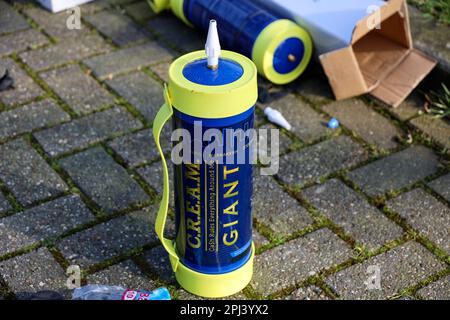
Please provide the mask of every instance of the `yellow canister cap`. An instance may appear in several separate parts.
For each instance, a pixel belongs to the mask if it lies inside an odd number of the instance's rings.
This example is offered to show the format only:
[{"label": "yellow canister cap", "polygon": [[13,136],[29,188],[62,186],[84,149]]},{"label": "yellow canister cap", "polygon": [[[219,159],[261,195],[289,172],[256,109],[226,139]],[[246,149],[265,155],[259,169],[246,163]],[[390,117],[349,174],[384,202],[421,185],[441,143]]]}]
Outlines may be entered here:
[{"label": "yellow canister cap", "polygon": [[[270,81],[276,84],[286,84],[298,78],[303,72],[310,61],[313,47],[312,41],[309,35],[305,30],[295,23],[286,19],[281,19],[273,22],[263,29],[263,30],[257,38],[253,47],[252,54],[252,59],[255,63],[259,73]],[[292,38],[297,39],[302,42],[303,52],[303,57],[294,57],[301,60],[297,66],[292,70],[286,73],[279,73],[274,66],[274,57],[277,49],[287,40]]]},{"label": "yellow canister cap", "polygon": [[252,61],[244,56],[234,52],[222,50],[221,59],[228,59],[240,65],[243,69],[243,73],[241,77],[235,81],[228,84],[215,86],[198,84],[186,79],[183,73],[184,68],[189,64],[198,60],[206,59],[206,55],[204,51],[197,51],[182,56],[173,62],[169,69],[169,93],[170,99],[174,108],[182,112],[191,116],[203,118],[221,118],[230,117],[246,111],[255,104],[258,96],[257,79],[257,72],[256,67]]}]

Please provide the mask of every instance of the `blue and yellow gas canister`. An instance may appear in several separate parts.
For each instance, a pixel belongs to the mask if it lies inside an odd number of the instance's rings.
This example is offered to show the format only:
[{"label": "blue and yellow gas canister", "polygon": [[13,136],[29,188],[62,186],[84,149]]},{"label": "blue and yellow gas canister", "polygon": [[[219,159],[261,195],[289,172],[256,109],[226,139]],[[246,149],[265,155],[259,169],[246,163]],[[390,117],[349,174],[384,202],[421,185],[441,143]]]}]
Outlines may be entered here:
[{"label": "blue and yellow gas canister", "polygon": [[[249,141],[242,143],[232,143],[233,149],[223,153],[214,152],[209,160],[201,156],[209,141],[205,133],[212,129],[220,133],[226,133],[228,128],[234,132],[245,132],[254,126],[254,109],[257,98],[257,71],[253,62],[244,56],[230,51],[221,51],[215,21],[211,21],[211,26],[205,50],[189,53],[179,58],[171,64],[169,71],[169,82],[164,91],[165,103],[158,112],[153,125],[153,132],[157,147],[162,157],[164,186],[162,200],[156,220],[156,232],[170,258],[171,266],[180,285],[189,292],[204,297],[222,297],[231,295],[243,289],[251,280],[253,269],[254,248],[252,239],[251,195],[252,191],[252,165]],[[169,119],[172,119],[173,129],[187,132],[192,138],[188,145],[192,156],[174,165],[175,214],[176,240],[165,239],[164,233],[169,201],[169,182],[168,169],[159,141],[162,128]],[[235,157],[240,152],[244,154],[246,161],[236,161]],[[229,145],[227,135],[223,135],[222,145]],[[200,152],[193,146],[200,140]],[[232,136],[233,142],[238,136]]]},{"label": "blue and yellow gas canister", "polygon": [[297,24],[289,20],[279,18],[254,2],[247,0],[147,0],[156,13],[166,9],[172,9],[175,15],[189,25],[207,32],[210,19],[214,19],[218,22],[220,27],[221,41],[225,48],[241,53],[253,60],[257,67],[259,73],[275,84],[286,84],[298,78],[303,72],[311,59],[312,51],[312,42],[308,33]]}]

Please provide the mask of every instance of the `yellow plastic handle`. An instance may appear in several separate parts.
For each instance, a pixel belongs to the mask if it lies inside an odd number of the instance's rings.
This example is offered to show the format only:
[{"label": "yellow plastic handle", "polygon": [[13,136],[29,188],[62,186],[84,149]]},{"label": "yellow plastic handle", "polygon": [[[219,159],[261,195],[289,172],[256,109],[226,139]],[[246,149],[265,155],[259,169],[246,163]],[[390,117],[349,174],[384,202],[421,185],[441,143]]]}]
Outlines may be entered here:
[{"label": "yellow plastic handle", "polygon": [[159,210],[157,214],[155,225],[155,230],[157,235],[161,241],[163,246],[168,253],[173,271],[176,272],[179,263],[179,259],[174,246],[172,240],[164,238],[164,232],[167,216],[169,200],[169,176],[167,164],[160,144],[160,134],[166,122],[170,119],[173,114],[172,106],[167,87],[166,85],[164,88],[164,94],[165,104],[161,107],[156,116],[153,123],[153,134],[156,145],[162,159],[163,175],[163,195]]}]

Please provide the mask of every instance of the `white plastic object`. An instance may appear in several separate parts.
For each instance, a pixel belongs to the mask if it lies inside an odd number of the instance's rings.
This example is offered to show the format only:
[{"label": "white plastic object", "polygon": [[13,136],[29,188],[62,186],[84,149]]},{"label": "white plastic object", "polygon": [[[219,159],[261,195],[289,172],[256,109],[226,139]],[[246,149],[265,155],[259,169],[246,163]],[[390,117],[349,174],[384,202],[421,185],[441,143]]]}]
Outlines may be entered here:
[{"label": "white plastic object", "polygon": [[270,122],[271,122],[286,129],[286,130],[290,131],[292,127],[289,123],[279,111],[271,108],[272,107],[265,107],[264,112]]},{"label": "white plastic object", "polygon": [[71,8],[72,8],[79,5],[93,1],[94,0],[37,0],[40,4],[49,10],[54,13],[57,12]]},{"label": "white plastic object", "polygon": [[208,67],[213,69],[217,69],[219,62],[219,58],[221,54],[221,49],[217,27],[217,22],[214,20],[210,20],[209,28],[206,42],[205,47],[206,54]]}]

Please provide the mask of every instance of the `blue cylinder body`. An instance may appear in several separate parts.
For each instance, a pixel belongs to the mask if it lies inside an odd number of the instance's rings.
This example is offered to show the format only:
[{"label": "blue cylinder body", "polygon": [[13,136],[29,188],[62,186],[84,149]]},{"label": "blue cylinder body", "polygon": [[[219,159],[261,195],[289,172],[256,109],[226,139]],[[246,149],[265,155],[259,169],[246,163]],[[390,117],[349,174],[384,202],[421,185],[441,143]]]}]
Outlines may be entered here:
[{"label": "blue cylinder body", "polygon": [[[173,129],[186,129],[192,138],[190,145],[192,151],[191,162],[174,165],[174,177],[176,224],[176,249],[182,263],[193,270],[203,273],[214,274],[230,272],[239,268],[249,260],[252,252],[252,221],[251,210],[252,176],[251,154],[249,144],[249,138],[241,135],[231,137],[226,136],[226,129],[240,129],[244,131],[254,127],[254,106],[240,114],[220,119],[210,119],[194,117],[180,112],[174,104]],[[221,85],[230,83],[239,79],[243,71],[237,63],[221,59],[218,70],[214,71],[206,67],[206,60],[194,61],[185,67],[183,74],[190,81],[205,85]],[[221,152],[212,152],[213,157],[211,161],[206,161],[194,152],[195,136],[195,131],[201,121],[201,140],[207,129],[216,129],[223,133],[222,145],[227,145],[227,139],[234,139],[234,151],[226,154],[226,148]],[[240,150],[245,153],[246,161],[242,164],[237,163],[237,151],[238,146],[245,146]],[[201,142],[202,150],[213,140]],[[229,164],[232,157],[234,164]]]},{"label": "blue cylinder body", "polygon": [[[185,17],[196,27],[205,32],[208,30],[210,20],[214,18],[217,22],[221,42],[224,48],[236,51],[252,59],[253,48],[256,40],[263,30],[270,24],[282,18],[276,16],[249,0],[184,0],[183,6]],[[303,57],[304,53],[304,43],[297,38],[288,38],[275,49],[273,63],[274,69],[281,74],[286,74],[294,70],[300,63],[302,59],[300,58],[293,62],[286,59],[288,53],[296,53],[298,57]]]}]

